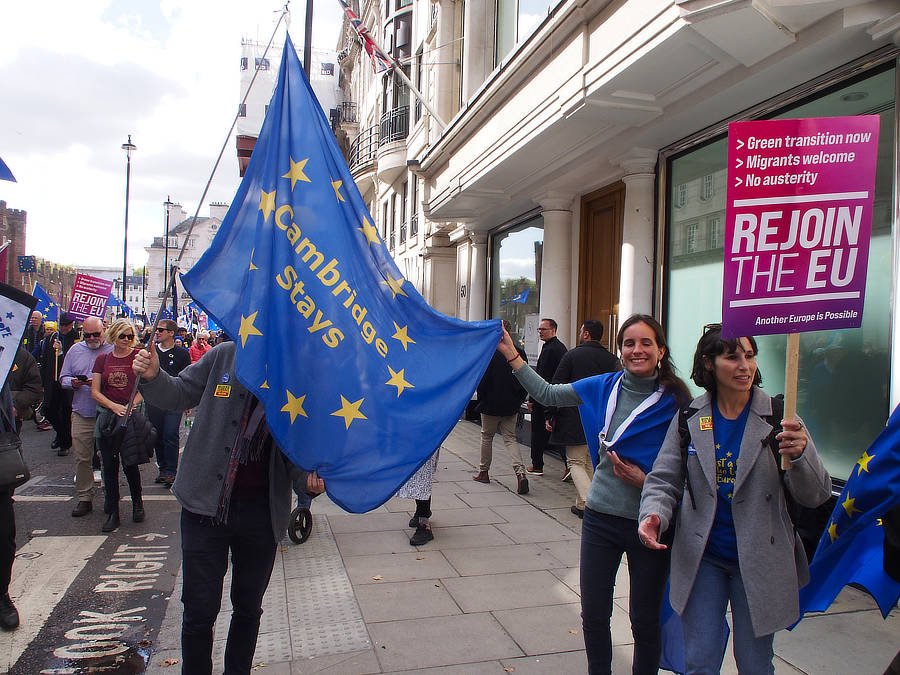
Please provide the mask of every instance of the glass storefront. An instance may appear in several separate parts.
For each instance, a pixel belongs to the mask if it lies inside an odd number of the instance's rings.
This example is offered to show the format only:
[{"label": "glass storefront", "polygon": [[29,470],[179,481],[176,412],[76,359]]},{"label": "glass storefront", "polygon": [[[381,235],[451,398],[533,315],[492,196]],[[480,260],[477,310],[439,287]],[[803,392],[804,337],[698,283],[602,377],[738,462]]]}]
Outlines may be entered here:
[{"label": "glass storefront", "polygon": [[491,308],[490,317],[510,320],[512,327],[512,337],[520,344],[524,342],[526,317],[539,312],[540,284],[540,275],[543,241],[543,217],[536,216],[493,235],[491,241]]},{"label": "glass storefront", "polygon": [[[834,86],[802,102],[758,118],[767,119],[841,116],[875,114],[881,117],[877,174],[863,322],[859,329],[802,333],[800,337],[798,412],[807,423],[828,470],[835,478],[846,479],[854,463],[883,427],[889,413],[889,385],[891,368],[892,202],[894,175],[896,72],[890,64]],[[721,321],[727,146],[725,134],[667,159],[667,213],[664,317],[673,358],[684,380],[688,379],[694,349],[704,324]],[[783,392],[786,335],[758,337],[758,360],[765,390],[771,394]]]}]

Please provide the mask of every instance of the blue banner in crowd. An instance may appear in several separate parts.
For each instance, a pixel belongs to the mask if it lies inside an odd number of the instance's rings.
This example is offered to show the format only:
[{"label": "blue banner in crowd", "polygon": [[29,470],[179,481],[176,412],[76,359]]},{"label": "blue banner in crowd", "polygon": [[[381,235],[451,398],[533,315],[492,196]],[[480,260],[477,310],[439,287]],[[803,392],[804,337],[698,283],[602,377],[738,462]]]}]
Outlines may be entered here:
[{"label": "blue banner in crowd", "polygon": [[840,496],[810,565],[810,583],[800,590],[801,617],[804,612],[825,611],[846,584],[855,583],[865,588],[873,596],[885,618],[900,598],[900,584],[885,573],[883,563],[884,533],[881,520],[889,511],[900,503],[900,406],[892,414],[886,427],[858,460]]},{"label": "blue banner in crowd", "polygon": [[58,321],[59,309],[58,305],[41,286],[38,282],[35,281],[32,294],[38,301],[35,310],[40,311],[45,320]]},{"label": "blue banner in crowd", "polygon": [[244,179],[211,247],[182,279],[191,296],[237,342],[236,376],[264,403],[268,425],[280,446],[298,467],[318,471],[331,498],[348,511],[364,512],[383,504],[429,458],[454,426],[494,352],[501,336],[500,321],[468,322],[445,316],[430,307],[399,271],[378,234],[288,37],[285,42],[278,82]]}]

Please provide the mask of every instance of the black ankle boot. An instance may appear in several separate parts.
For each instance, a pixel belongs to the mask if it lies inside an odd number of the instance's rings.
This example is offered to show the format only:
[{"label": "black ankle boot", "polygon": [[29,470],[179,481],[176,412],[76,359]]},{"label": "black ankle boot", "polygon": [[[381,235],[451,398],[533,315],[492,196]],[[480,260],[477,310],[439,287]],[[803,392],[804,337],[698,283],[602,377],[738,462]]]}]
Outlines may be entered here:
[{"label": "black ankle boot", "polygon": [[145,521],[145,512],[142,500],[140,497],[133,501],[133,522],[137,523]]},{"label": "black ankle boot", "polygon": [[19,625],[19,614],[8,593],[0,597],[0,627],[7,631],[15,630]]},{"label": "black ankle boot", "polygon": [[107,519],[103,525],[101,529],[102,532],[111,532],[117,529],[120,525],[120,520],[119,516],[118,511],[108,514]]}]

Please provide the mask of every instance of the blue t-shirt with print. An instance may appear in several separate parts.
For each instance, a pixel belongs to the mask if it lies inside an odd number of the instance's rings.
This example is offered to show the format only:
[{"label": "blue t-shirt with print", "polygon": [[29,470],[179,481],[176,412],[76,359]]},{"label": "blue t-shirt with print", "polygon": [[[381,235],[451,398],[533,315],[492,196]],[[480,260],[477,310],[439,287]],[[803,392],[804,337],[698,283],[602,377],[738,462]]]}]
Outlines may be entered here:
[{"label": "blue t-shirt with print", "polygon": [[750,408],[750,401],[736,419],[730,420],[724,417],[719,410],[717,404],[712,406],[713,420],[713,433],[715,442],[716,462],[717,504],[715,517],[706,548],[706,554],[729,564],[737,565],[738,561],[737,543],[731,507],[741,443]]}]

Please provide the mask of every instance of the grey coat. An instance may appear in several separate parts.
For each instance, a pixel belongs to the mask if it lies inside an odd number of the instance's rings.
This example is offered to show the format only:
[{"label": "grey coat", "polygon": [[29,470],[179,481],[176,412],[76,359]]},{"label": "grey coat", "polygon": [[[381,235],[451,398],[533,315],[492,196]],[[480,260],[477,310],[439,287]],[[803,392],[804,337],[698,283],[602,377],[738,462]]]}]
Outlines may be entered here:
[{"label": "grey coat", "polygon": [[[799,616],[798,590],[809,581],[807,560],[800,538],[794,531],[787,509],[777,466],[771,451],[763,442],[773,428],[762,418],[772,414],[771,397],[754,386],[750,410],[741,445],[733,494],[732,510],[737,542],[739,566],[747,597],[754,632],[757,637],[770,634],[793,623]],[[710,394],[703,394],[690,404],[699,411],[687,420],[696,454],[688,454],[687,465],[696,504],[694,509],[684,489],[686,477],[682,460],[677,414],[671,423],[659,454],[643,486],[639,518],[640,523],[654,512],[661,519],[660,532],[664,532],[672,522],[680,499],[685,497],[678,514],[670,568],[670,602],[676,613],[682,614],[688,602],[713,523],[717,502],[715,456],[713,431],[700,431],[700,418],[712,416]],[[785,474],[786,485],[797,502],[807,507],[815,507],[825,502],[831,494],[831,481],[810,438],[806,449]]]},{"label": "grey coat", "polygon": [[[249,391],[237,380],[234,370],[236,343],[226,342],[211,349],[200,360],[184,369],[176,378],[161,370],[153,380],[140,382],[140,391],[148,404],[167,410],[184,410],[199,407],[181,458],[172,490],[182,507],[196,514],[212,517],[216,515],[233,446]],[[292,464],[276,445],[272,447],[269,468],[269,501],[272,525],[276,543],[282,539],[290,516],[292,496],[292,482],[301,490],[306,491],[306,473]],[[218,384],[230,387],[227,397],[214,395]]]}]

